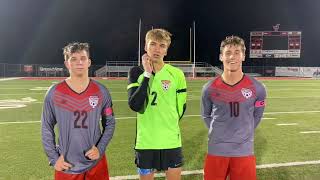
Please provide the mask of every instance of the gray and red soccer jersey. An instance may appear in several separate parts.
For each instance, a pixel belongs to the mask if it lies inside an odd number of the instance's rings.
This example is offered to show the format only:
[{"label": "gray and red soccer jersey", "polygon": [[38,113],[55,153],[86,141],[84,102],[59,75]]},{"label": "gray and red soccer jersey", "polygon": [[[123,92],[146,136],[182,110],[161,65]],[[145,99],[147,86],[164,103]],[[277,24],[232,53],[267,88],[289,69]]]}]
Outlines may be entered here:
[{"label": "gray and red soccer jersey", "polygon": [[[60,155],[63,155],[65,160],[73,166],[70,170],[64,172],[66,173],[82,173],[94,166],[99,160],[91,160],[85,157],[85,152],[89,150],[94,144],[99,150],[101,158],[104,155],[106,147],[110,141],[113,135],[115,126],[115,119],[113,114],[111,97],[108,91],[104,86],[93,80],[91,80],[86,90],[80,94],[75,92],[69,87],[65,81],[59,83],[51,87],[47,92],[44,103],[42,117],[42,142],[46,153],[49,159],[51,165],[54,165]],[[57,124],[59,131],[59,140],[56,145],[54,127]],[[100,129],[100,120],[103,130]]]},{"label": "gray and red soccer jersey", "polygon": [[209,129],[208,150],[208,154],[222,156],[227,156],[232,157],[253,155],[253,151],[254,131],[261,120],[264,110],[265,105],[266,91],[264,85],[253,78],[246,75],[244,75],[242,79],[235,85],[231,86],[223,82],[221,75],[205,84],[202,91],[201,110],[202,117],[206,125]]}]

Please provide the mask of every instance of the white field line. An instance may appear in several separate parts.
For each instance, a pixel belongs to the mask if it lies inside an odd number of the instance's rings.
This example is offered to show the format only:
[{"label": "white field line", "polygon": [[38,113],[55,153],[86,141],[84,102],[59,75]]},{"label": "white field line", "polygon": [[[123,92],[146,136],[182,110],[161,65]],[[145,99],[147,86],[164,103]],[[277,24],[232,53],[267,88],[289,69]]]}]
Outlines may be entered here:
[{"label": "white field line", "polygon": [[300,98],[320,98],[320,96],[295,96],[293,97],[267,97],[267,99],[285,99]]},{"label": "white field line", "polygon": [[[286,87],[290,86],[291,88],[291,86],[298,87],[304,87],[313,86],[317,86],[320,84],[316,83],[302,83],[286,84],[266,84],[264,83],[267,88],[272,87]],[[198,88],[199,86],[201,87],[205,84],[200,83],[202,84],[193,84],[187,85],[187,88]]]},{"label": "white field line", "polygon": [[279,126],[291,126],[298,125],[298,123],[282,123],[278,124],[275,125]]},{"label": "white field line", "polygon": [[[264,112],[265,115],[282,114],[294,114],[309,113],[320,113],[320,111],[295,111],[291,112]],[[128,119],[137,118],[135,117],[120,117],[118,118],[115,119]],[[185,115],[182,117],[197,117],[201,115],[199,115]],[[265,119],[277,119],[275,118],[262,118]],[[44,103],[42,102],[32,102],[35,103]],[[29,121],[32,122],[40,122],[38,121]],[[20,121],[19,123],[21,123]]]},{"label": "white field line", "polygon": [[[43,94],[44,96],[44,93],[25,93],[23,94],[0,94],[0,96],[3,95],[3,96],[7,96],[22,95],[32,95]],[[114,102],[126,102],[129,100],[125,99],[124,100],[122,99],[118,99],[120,100],[115,99],[117,100],[111,100]],[[195,100],[200,100],[198,99],[187,98],[188,101]],[[44,103],[42,102],[36,102],[39,103]]]},{"label": "white field line", "polygon": [[320,131],[303,131],[299,133],[306,134],[311,134],[320,133]]},{"label": "white field line", "polygon": [[[11,124],[26,124],[35,123],[39,123],[42,121],[24,121],[20,122],[16,121],[10,121],[12,122],[6,121],[8,122],[0,122],[0,125]],[[125,119],[134,119],[137,117],[121,117],[117,118],[116,116],[116,120]],[[197,117],[201,115],[185,115],[184,117],[188,118],[189,117]],[[265,119],[277,119],[275,118],[262,118]]]},{"label": "white field line", "polygon": [[298,166],[301,165],[309,165],[320,164],[320,160],[313,160],[315,161],[310,161],[296,162],[280,163],[267,164],[261,165],[257,165],[256,168],[259,169],[269,168],[282,167]]},{"label": "white field line", "polygon": [[23,121],[21,122],[15,121],[11,122],[0,122],[0,125],[13,124],[25,124],[36,123],[40,123],[40,121]]},{"label": "white field line", "polygon": [[[299,111],[295,112],[275,112],[263,113],[266,114],[282,114],[299,113],[320,113],[320,111]],[[24,121],[20,122],[12,121],[8,121],[6,122],[0,122],[0,125],[11,124],[18,124],[35,123],[40,123],[40,121]],[[116,120],[125,119],[133,119],[137,117],[134,116],[132,117],[119,117],[117,118],[116,116]],[[200,117],[200,115],[184,115],[183,117],[185,118],[192,117]],[[262,118],[265,119],[277,119],[275,118]]]},{"label": "white field line", "polygon": [[[13,88],[3,87],[5,88],[0,87],[0,90],[28,90],[28,88]],[[31,87],[30,86],[30,88],[31,88]]]},{"label": "white field line", "polygon": [[303,91],[310,91],[308,90],[312,91],[316,90],[320,90],[319,88],[314,88],[310,89],[312,88],[307,88],[293,89],[289,88],[285,89],[278,88],[280,89],[268,89],[268,91],[298,91],[296,90]]},{"label": "white field line", "polygon": [[267,89],[269,87],[287,87],[289,86],[292,87],[290,86],[299,87],[314,86],[318,86],[320,84],[314,83],[303,83],[295,84],[297,83],[293,84],[287,84],[279,85],[281,84],[273,85],[266,85]]},{"label": "white field line", "polygon": [[0,94],[0,95],[7,96],[12,96],[19,95],[17,96],[22,95],[33,95],[40,94],[45,95],[45,93],[25,93],[21,94]]},{"label": "white field line", "polygon": [[[3,90],[33,90],[37,88],[39,88],[36,90],[41,90],[46,91],[51,86],[43,87],[28,87],[24,88],[18,87],[1,87],[0,85],[0,89]],[[320,88],[316,88],[308,89],[305,88],[301,89],[294,89],[289,88],[285,89],[268,89],[268,91],[295,91],[299,90],[300,91],[316,91],[320,90]],[[200,93],[203,91],[188,91],[188,93]],[[120,92],[110,92],[113,93],[127,93],[127,91],[122,91]],[[107,88],[109,89],[113,89],[114,88]],[[118,89],[117,86],[115,89]],[[1,78],[0,80],[1,82]],[[124,87],[123,89],[125,89]]]},{"label": "white field line", "polygon": [[[320,160],[316,160],[314,161],[294,162],[282,163],[277,163],[267,164],[257,165],[256,168],[259,169],[273,168],[282,167],[287,167],[305,165],[311,165],[320,164]],[[137,175],[128,175],[126,176],[119,176],[111,177],[110,180],[126,180],[135,179],[139,179],[139,176]],[[192,175],[203,174],[203,169],[199,170],[185,171],[182,171],[182,175]],[[163,173],[157,173],[156,172],[155,177],[165,177],[165,174]]]},{"label": "white field line", "polygon": [[19,79],[21,78],[0,78],[0,81],[6,81]]},{"label": "white field line", "polygon": [[[320,96],[301,96],[297,97],[297,96],[295,97],[269,97],[266,99],[285,99],[302,98],[320,98]],[[22,94],[0,94],[0,96],[12,96],[19,95],[17,96],[22,95],[33,95],[42,94],[44,97],[45,93],[24,93]],[[188,99],[187,97],[187,101],[199,101],[200,99],[200,97],[194,96],[191,95]],[[129,100],[126,99],[116,99],[111,101],[115,102],[125,102]]]},{"label": "white field line", "polygon": [[[320,90],[319,88],[302,88],[298,89],[286,88],[280,89],[282,88],[279,88],[275,89],[270,89],[266,90],[269,92],[270,91],[298,91],[296,90],[301,91],[309,91],[309,90],[311,91]],[[189,93],[200,93],[203,91],[186,91]]]},{"label": "white field line", "polygon": [[264,112],[264,116],[265,115],[269,114],[267,115],[280,114],[294,114],[309,113],[320,113],[320,111],[295,111],[289,112],[283,111],[285,112]]}]

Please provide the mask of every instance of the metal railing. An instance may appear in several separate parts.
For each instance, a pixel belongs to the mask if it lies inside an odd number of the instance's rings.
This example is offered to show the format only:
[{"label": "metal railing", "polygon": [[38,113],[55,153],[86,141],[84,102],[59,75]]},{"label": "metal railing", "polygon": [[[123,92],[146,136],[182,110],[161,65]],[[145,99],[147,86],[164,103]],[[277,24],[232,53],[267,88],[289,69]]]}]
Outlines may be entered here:
[{"label": "metal railing", "polygon": [[[216,72],[221,72],[221,69],[220,69],[209,64],[204,62],[197,62],[194,67],[194,63],[181,63],[174,61],[176,62],[169,63],[172,65],[179,68],[184,72],[187,77],[198,77],[198,76],[202,77],[213,76],[219,73]],[[116,61],[107,61],[105,66],[95,71],[95,76],[100,77],[127,77],[129,71],[133,66],[137,66],[138,64],[137,62],[127,61],[118,62]],[[168,63],[170,62],[165,62]]]},{"label": "metal railing", "polygon": [[[64,64],[16,64],[0,63],[0,77],[65,77],[69,76],[68,70],[65,68]],[[128,72],[133,66],[137,66],[139,63],[132,61],[110,61],[103,65],[92,65],[89,70],[89,76],[91,77],[95,76],[104,77],[128,77]],[[200,62],[196,63],[195,68],[193,63],[185,63],[183,64],[174,62],[172,65],[182,69],[187,77],[210,77],[218,75],[223,72],[223,66],[213,66],[207,63]],[[276,76],[276,66],[243,66],[243,72],[249,74],[253,76]],[[318,72],[317,76],[320,76]]]}]

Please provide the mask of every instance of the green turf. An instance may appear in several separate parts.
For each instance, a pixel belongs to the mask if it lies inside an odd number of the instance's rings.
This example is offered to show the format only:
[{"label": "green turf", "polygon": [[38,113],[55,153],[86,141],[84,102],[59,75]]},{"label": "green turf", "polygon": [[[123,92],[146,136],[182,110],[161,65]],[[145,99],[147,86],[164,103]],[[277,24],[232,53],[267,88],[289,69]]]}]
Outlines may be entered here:
[{"label": "green turf", "polygon": [[[255,152],[258,165],[263,164],[320,160],[320,134],[301,134],[300,131],[320,131],[320,112],[309,112],[313,111],[320,111],[320,83],[316,80],[270,80],[263,81],[267,88],[268,97],[265,117],[274,119],[264,119],[256,131],[255,140]],[[50,80],[12,80],[0,82],[0,175],[0,180],[15,179],[53,179],[53,169],[49,166],[41,144],[40,131],[40,123],[8,124],[1,124],[7,122],[40,121],[41,112],[45,90],[29,90],[38,87],[47,87],[58,81]],[[104,80],[100,81],[109,88],[113,99],[116,118],[123,118],[117,120],[116,129],[113,139],[107,149],[107,153],[110,176],[136,175],[136,170],[134,163],[134,151],[133,151],[136,127],[135,119],[125,117],[135,117],[135,113],[129,109],[127,104],[126,81]],[[188,82],[188,102],[186,115],[181,121],[181,126],[183,141],[183,149],[185,161],[184,170],[195,170],[202,169],[207,143],[207,130],[199,116],[186,116],[190,115],[199,115],[199,101],[202,87],[206,81],[195,80]],[[297,179],[320,179],[320,165],[300,165],[302,166],[261,169],[257,170],[258,179],[266,180],[281,179]],[[36,101],[25,103],[26,107],[15,109],[2,109],[5,100],[10,100],[11,104],[22,100],[27,97]],[[202,179],[202,175],[183,176],[183,179]],[[276,126],[280,123],[297,123],[297,126]],[[297,113],[286,113],[284,112],[299,112]]]}]

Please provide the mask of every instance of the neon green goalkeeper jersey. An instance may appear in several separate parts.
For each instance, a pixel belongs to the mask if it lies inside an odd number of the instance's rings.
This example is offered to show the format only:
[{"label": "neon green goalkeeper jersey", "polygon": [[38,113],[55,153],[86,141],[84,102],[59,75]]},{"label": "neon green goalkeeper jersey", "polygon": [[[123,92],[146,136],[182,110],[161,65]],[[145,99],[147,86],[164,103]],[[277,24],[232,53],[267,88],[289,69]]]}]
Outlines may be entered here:
[{"label": "neon green goalkeeper jersey", "polygon": [[[184,74],[181,70],[166,63],[161,70],[154,75],[151,76],[148,83],[146,97],[142,110],[137,113],[137,133],[135,149],[168,149],[181,147],[181,137],[179,125],[179,121],[183,116],[186,106],[186,82]],[[142,82],[146,77],[141,73],[135,85],[140,86]]]}]

